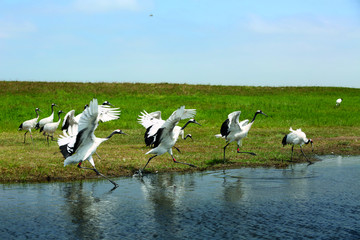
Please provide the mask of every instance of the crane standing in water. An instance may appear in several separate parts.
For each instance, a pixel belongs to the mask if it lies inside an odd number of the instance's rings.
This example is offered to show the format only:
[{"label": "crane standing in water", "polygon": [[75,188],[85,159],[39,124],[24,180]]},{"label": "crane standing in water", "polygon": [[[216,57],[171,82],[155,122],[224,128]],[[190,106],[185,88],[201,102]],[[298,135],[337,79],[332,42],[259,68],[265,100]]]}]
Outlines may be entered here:
[{"label": "crane standing in water", "polygon": [[284,137],[282,141],[283,146],[288,145],[286,144],[291,144],[292,146],[291,161],[292,161],[294,145],[299,145],[302,153],[309,163],[309,164],[313,164],[312,163],[304,153],[302,147],[302,145],[311,143],[312,149],[313,152],[313,140],[307,138],[305,133],[300,129],[294,130],[290,127],[290,133],[284,136]]},{"label": "crane standing in water", "polygon": [[[173,155],[172,148],[175,144],[180,134],[190,123],[194,123],[200,125],[193,117],[197,114],[195,109],[185,109],[185,106],[181,106],[180,108],[173,112],[171,116],[158,128],[156,133],[150,135],[154,136],[153,148],[145,154],[155,154],[154,156],[150,157],[144,167],[138,172],[141,177],[143,171],[151,160],[157,156],[161,155],[167,152],[171,155],[173,162],[187,165],[192,167],[196,167],[195,165],[176,161]],[[176,126],[180,120],[186,119],[191,118],[182,128]]]}]

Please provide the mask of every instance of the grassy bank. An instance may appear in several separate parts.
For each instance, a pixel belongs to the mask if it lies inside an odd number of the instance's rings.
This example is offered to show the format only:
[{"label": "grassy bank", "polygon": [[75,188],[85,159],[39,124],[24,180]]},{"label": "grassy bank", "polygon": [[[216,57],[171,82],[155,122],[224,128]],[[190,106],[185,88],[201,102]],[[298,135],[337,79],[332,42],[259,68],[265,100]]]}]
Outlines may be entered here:
[{"label": "grassy bank", "polygon": [[[358,112],[360,89],[312,87],[245,87],[172,84],[61,83],[29,82],[0,82],[0,93],[2,100],[0,104],[0,182],[63,180],[95,177],[94,173],[71,166],[63,167],[63,160],[55,141],[48,147],[44,137],[37,132],[33,133],[34,141],[23,144],[23,133],[16,130],[22,121],[36,117],[34,110],[36,106],[42,110],[40,118],[50,116],[50,106],[53,101],[65,112],[75,109],[77,114],[81,112],[85,104],[95,97],[101,102],[107,100],[122,110],[121,119],[101,124],[96,131],[97,137],[105,137],[113,130],[119,128],[130,135],[124,136],[116,136],[99,147],[97,152],[101,156],[101,160],[94,156],[97,167],[103,173],[110,176],[130,175],[145,164],[149,156],[144,154],[148,151],[143,142],[144,129],[137,122],[137,116],[143,109],[149,112],[161,110],[163,118],[166,118],[181,105],[197,109],[196,120],[203,126],[191,125],[185,131],[193,135],[194,140],[179,140],[176,146],[181,149],[181,154],[175,150],[175,157],[180,161],[191,163],[198,166],[197,170],[201,170],[228,167],[251,166],[286,166],[289,162],[291,146],[282,147],[281,142],[282,138],[288,131],[289,127],[300,128],[314,141],[315,152],[311,153],[310,146],[304,147],[304,152],[313,158],[317,155],[332,154],[360,154],[360,126]],[[213,137],[218,133],[222,123],[230,112],[237,110],[243,111],[239,119],[251,119],[258,108],[271,117],[258,116],[248,136],[243,142],[242,150],[256,152],[257,156],[236,154],[236,144],[232,143],[227,149],[227,162],[222,164],[222,151],[226,141]],[[195,171],[187,166],[174,164],[167,153],[152,160],[148,166],[148,171]],[[297,146],[293,160],[300,162],[305,160],[300,154]],[[344,100],[340,108],[335,108],[335,100],[341,96]],[[60,129],[56,135],[61,134]]]}]

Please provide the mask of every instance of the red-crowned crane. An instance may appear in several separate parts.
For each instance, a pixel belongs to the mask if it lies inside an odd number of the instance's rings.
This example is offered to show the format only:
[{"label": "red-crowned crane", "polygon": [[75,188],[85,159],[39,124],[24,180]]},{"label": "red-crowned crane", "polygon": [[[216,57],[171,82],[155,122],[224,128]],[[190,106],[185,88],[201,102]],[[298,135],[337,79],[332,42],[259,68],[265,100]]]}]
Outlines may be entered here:
[{"label": "red-crowned crane", "polygon": [[290,127],[290,133],[284,136],[283,140],[282,141],[283,146],[287,145],[288,144],[292,145],[291,161],[292,161],[294,145],[299,145],[302,153],[309,163],[309,164],[313,164],[312,163],[304,153],[302,147],[302,145],[311,143],[312,149],[313,152],[313,140],[307,138],[305,133],[300,129],[294,130]]},{"label": "red-crowned crane", "polygon": [[[142,173],[150,161],[157,156],[161,155],[167,152],[171,155],[173,162],[187,165],[192,167],[196,167],[195,165],[176,161],[173,155],[172,148],[175,144],[181,132],[185,129],[188,124],[193,123],[200,125],[193,117],[197,114],[195,109],[185,109],[185,106],[181,106],[180,108],[173,112],[171,116],[165,121],[162,124],[158,129],[156,133],[151,136],[154,136],[154,141],[152,145],[154,147],[149,151],[145,154],[155,154],[154,156],[150,157],[144,167],[139,171],[139,175],[142,176]],[[182,128],[176,128],[176,126],[180,120],[186,119],[191,118]]]},{"label": "red-crowned crane", "polygon": [[58,127],[59,127],[61,120],[60,114],[64,112],[61,110],[59,111],[58,112],[58,121],[56,122],[47,123],[40,129],[40,133],[42,131],[44,131],[44,133],[47,137],[47,142],[49,146],[49,138],[50,136],[52,141],[54,140],[53,137],[53,136]]},{"label": "red-crowned crane", "polygon": [[[156,134],[159,129],[165,122],[166,121],[161,118],[161,111],[159,111],[148,113],[144,110],[138,117],[138,123],[142,125],[146,130],[144,136],[144,138],[146,146],[154,147],[152,146],[154,145],[156,138]],[[179,126],[175,126],[174,129],[179,129],[181,138],[185,140],[189,137],[190,138],[192,139],[192,134],[187,134],[184,138],[184,130]],[[179,152],[181,151],[178,148],[174,146]]]},{"label": "red-crowned crane", "polygon": [[336,100],[336,107],[339,107],[343,100],[344,99],[340,98]]},{"label": "red-crowned crane", "polygon": [[[78,124],[82,115],[84,111],[79,114],[74,117],[75,110],[70,110],[67,114],[64,119],[65,125],[63,122],[63,128],[62,126],[63,134],[63,135],[67,137],[70,136],[72,139],[69,144],[69,146],[73,147],[75,143],[77,132],[78,134]],[[113,106],[112,104],[107,101],[103,101],[102,105],[98,105],[98,109],[99,121],[104,122],[105,122],[118,119],[121,111],[117,108],[112,108],[108,106]],[[84,108],[84,110],[90,105],[86,104]],[[95,152],[96,155],[101,159],[99,155]]]},{"label": "red-crowned crane", "polygon": [[[67,132],[72,133],[77,133],[78,129],[78,123],[80,119],[82,112],[79,114],[75,116],[75,110],[70,110],[65,116],[63,121],[61,131],[62,129],[63,133]],[[84,110],[88,107],[88,103],[84,106]]]},{"label": "red-crowned crane", "polygon": [[[68,131],[69,131],[68,134],[76,134],[78,131],[78,123],[82,113],[79,114],[75,116],[75,110],[71,110],[65,115],[64,120],[62,126],[62,130],[64,133]],[[98,105],[99,110],[98,111],[100,115],[100,121],[102,122],[106,122],[112,120],[118,119],[119,117],[119,112],[120,114],[119,108],[112,108],[108,106],[113,106],[110,102],[106,101],[105,101],[101,104],[103,105]],[[84,107],[84,111],[88,106],[87,103]]]},{"label": "red-crowned crane", "polygon": [[37,129],[41,129],[46,123],[50,123],[53,122],[54,116],[54,106],[58,106],[54,103],[52,103],[51,108],[51,115],[49,117],[41,119],[36,125],[35,127],[36,131]]},{"label": "red-crowned crane", "polygon": [[[94,132],[98,125],[103,113],[99,112],[98,102],[97,99],[93,99],[90,103],[88,108],[86,108],[80,118],[78,128],[78,132],[75,138],[75,142],[73,142],[74,137],[67,135],[61,136],[58,141],[59,148],[65,159],[64,162],[64,166],[71,164],[77,164],[78,168],[93,170],[96,174],[101,176],[105,178],[111,182],[115,186],[112,190],[118,187],[118,184],[111,180],[107,177],[99,172],[96,168],[92,156],[96,151],[97,147],[103,142],[108,140],[115,134],[125,134],[122,130],[118,129],[112,132],[108,137],[104,138],[99,138],[94,135]],[[82,167],[82,163],[87,160],[92,166],[92,168]]]},{"label": "red-crowned crane", "polygon": [[240,122],[239,121],[239,117],[241,113],[241,111],[236,111],[229,114],[228,117],[223,123],[220,130],[220,134],[215,135],[216,137],[225,139],[227,143],[224,148],[224,163],[225,161],[225,155],[226,147],[232,142],[236,141],[237,143],[237,153],[247,153],[252,155],[256,155],[255,153],[251,152],[240,152],[240,146],[242,146],[242,139],[246,137],[251,127],[254,122],[257,115],[260,114],[267,116],[267,115],[260,110],[257,110],[251,122],[247,119]]},{"label": "red-crowned crane", "polygon": [[18,129],[20,132],[20,130],[24,130],[26,131],[24,135],[24,144],[25,142],[27,132],[30,132],[30,136],[32,141],[33,141],[31,130],[31,129],[35,128],[37,122],[39,117],[39,113],[40,109],[39,108],[35,108],[35,112],[37,116],[37,117],[30,120],[25,121],[22,123],[21,124]]}]

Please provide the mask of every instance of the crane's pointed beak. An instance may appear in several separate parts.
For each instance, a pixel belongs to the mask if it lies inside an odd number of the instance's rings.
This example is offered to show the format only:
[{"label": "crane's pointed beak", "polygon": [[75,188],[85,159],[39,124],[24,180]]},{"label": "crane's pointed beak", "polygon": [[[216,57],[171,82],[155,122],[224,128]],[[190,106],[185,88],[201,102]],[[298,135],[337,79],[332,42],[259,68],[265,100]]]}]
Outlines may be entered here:
[{"label": "crane's pointed beak", "polygon": [[195,120],[194,119],[194,123],[200,125],[198,126],[203,126]]},{"label": "crane's pointed beak", "polygon": [[264,115],[267,117],[270,117],[268,115],[262,112],[260,113]]}]

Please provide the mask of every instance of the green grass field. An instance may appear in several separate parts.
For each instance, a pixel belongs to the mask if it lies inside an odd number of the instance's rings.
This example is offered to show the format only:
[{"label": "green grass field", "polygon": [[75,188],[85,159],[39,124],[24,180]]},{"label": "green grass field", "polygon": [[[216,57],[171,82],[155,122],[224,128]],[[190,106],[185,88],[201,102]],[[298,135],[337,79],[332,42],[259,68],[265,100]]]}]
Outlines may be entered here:
[{"label": "green grass field", "polygon": [[[145,164],[149,156],[144,154],[149,150],[144,144],[143,137],[145,130],[137,121],[138,114],[143,110],[150,112],[160,110],[164,119],[170,116],[172,112],[182,105],[197,109],[196,120],[203,126],[189,125],[184,132],[192,134],[194,140],[178,140],[177,146],[182,152],[173,151],[177,160],[198,165],[197,169],[191,169],[187,166],[174,164],[167,153],[151,161],[147,169],[152,172],[175,171],[188,171],[247,166],[285,166],[289,164],[291,146],[282,147],[281,140],[290,127],[302,129],[314,142],[315,152],[311,153],[310,146],[304,146],[304,152],[314,159],[316,155],[333,154],[360,154],[360,124],[359,119],[360,89],[324,87],[262,87],[171,84],[109,83],[76,83],[12,82],[0,81],[1,100],[0,105],[0,162],[0,182],[62,180],[90,178],[95,176],[94,172],[78,169],[74,166],[63,167],[63,159],[58,150],[57,143],[53,142],[48,146],[44,137],[39,132],[33,132],[34,142],[28,136],[26,144],[22,143],[24,132],[17,132],[18,127],[23,121],[34,118],[36,106],[41,109],[40,119],[50,115],[50,106],[53,102],[60,106],[55,111],[62,110],[66,112],[75,109],[78,115],[94,96],[101,102],[107,100],[121,109],[121,118],[117,120],[100,124],[95,133],[99,137],[105,137],[112,131],[119,128],[126,132],[128,136],[118,135],[101,145],[98,150],[101,160],[94,156],[98,170],[106,175],[113,176],[130,175]],[[227,162],[223,165],[222,156],[225,141],[214,137],[219,131],[222,123],[230,112],[242,110],[241,119],[251,119],[258,108],[270,116],[258,116],[247,138],[243,142],[242,150],[256,152],[257,156],[236,153],[236,144],[232,143],[227,149]],[[305,161],[299,152],[299,148],[295,147],[294,161],[299,162]],[[335,108],[335,100],[340,97],[344,99],[341,107]],[[56,137],[62,132],[58,130]],[[184,119],[179,125],[185,124]]]}]

